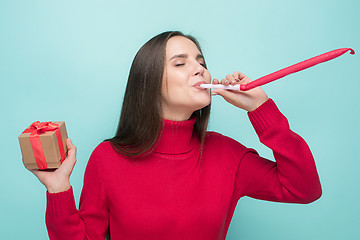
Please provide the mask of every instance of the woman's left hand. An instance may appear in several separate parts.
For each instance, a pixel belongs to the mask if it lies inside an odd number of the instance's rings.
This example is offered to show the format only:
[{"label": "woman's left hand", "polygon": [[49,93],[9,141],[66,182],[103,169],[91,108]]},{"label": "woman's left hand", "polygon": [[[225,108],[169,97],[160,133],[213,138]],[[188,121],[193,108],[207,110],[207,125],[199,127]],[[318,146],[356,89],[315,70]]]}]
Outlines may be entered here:
[{"label": "woman's left hand", "polygon": [[[243,91],[219,89],[212,89],[212,95],[220,95],[228,102],[232,104],[237,107],[241,108],[249,112],[253,111],[269,99],[269,98],[265,93],[260,87],[256,87],[247,91]],[[241,72],[236,72],[232,75],[228,74],[225,79],[222,79],[221,82],[217,79],[213,79],[213,84],[219,84],[228,85],[245,84],[253,81]]]}]

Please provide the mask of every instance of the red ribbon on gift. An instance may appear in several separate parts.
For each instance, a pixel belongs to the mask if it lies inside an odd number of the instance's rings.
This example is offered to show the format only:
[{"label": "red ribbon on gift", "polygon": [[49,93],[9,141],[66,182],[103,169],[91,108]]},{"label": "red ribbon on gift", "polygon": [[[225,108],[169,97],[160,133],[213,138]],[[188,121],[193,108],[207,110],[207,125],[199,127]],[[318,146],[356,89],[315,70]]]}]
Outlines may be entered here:
[{"label": "red ribbon on gift", "polygon": [[45,157],[39,136],[44,133],[49,132],[55,131],[55,132],[57,139],[61,157],[61,163],[65,160],[65,155],[61,134],[58,124],[51,122],[41,122],[37,121],[33,123],[29,126],[31,127],[22,132],[25,133],[31,133],[29,137],[30,137],[30,141],[33,151],[35,159],[36,162],[40,170],[41,169],[47,169],[47,165]]}]

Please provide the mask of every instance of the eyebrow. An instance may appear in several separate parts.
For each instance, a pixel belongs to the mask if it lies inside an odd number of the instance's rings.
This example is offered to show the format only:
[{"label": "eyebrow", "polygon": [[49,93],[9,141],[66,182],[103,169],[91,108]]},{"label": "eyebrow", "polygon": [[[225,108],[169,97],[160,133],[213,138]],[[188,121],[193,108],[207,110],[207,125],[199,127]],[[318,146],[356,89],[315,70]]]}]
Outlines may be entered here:
[{"label": "eyebrow", "polygon": [[[171,59],[180,58],[187,58],[190,56],[187,54],[176,54],[178,55],[173,55],[175,56],[171,57],[169,61],[173,60]],[[197,61],[199,59],[203,59],[204,61],[204,56],[202,54],[198,54],[196,57]]]}]

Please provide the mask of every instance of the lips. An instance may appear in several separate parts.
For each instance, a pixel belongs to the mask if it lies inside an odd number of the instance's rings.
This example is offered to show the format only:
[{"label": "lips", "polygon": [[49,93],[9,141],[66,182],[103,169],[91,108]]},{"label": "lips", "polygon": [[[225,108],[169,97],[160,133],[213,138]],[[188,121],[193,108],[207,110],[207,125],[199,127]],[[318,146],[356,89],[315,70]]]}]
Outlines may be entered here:
[{"label": "lips", "polygon": [[200,81],[196,83],[193,85],[193,87],[199,89],[204,90],[206,89],[199,86],[202,84],[206,84],[206,82],[204,81]]}]

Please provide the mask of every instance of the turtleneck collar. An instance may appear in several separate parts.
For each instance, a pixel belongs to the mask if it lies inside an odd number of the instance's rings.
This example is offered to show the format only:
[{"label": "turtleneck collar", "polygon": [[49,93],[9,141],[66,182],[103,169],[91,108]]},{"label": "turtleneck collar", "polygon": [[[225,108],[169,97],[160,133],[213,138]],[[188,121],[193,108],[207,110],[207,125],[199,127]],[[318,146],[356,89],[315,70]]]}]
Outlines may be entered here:
[{"label": "turtleneck collar", "polygon": [[182,154],[190,152],[199,142],[196,134],[193,134],[193,128],[197,118],[190,118],[189,120],[183,121],[171,121],[173,120],[162,119],[163,127],[162,131],[158,140],[155,147],[154,152],[166,154]]}]

